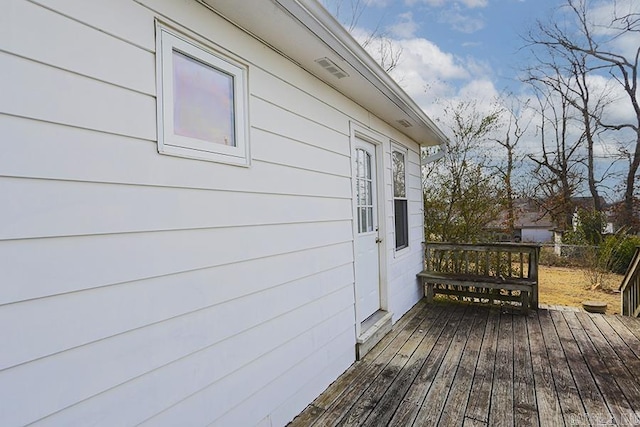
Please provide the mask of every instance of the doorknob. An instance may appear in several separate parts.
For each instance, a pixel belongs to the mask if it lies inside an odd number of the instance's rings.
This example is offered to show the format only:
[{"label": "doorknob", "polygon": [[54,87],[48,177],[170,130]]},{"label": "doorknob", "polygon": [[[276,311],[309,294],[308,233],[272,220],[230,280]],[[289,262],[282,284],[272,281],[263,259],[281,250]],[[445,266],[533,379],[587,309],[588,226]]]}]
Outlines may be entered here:
[{"label": "doorknob", "polygon": [[378,237],[375,239],[376,244],[377,243],[381,243],[383,239],[382,239]]}]

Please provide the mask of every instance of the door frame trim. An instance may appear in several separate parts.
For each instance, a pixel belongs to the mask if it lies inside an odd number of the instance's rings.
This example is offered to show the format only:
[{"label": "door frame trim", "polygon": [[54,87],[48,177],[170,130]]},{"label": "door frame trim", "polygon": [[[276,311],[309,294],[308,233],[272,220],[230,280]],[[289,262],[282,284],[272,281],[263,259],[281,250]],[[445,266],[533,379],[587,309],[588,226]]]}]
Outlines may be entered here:
[{"label": "door frame trim", "polygon": [[385,161],[386,146],[390,144],[390,139],[377,132],[351,121],[350,126],[351,179],[352,195],[351,199],[352,209],[352,229],[353,237],[352,241],[354,282],[353,286],[354,296],[354,314],[356,338],[362,335],[361,325],[358,320],[357,305],[358,298],[356,286],[356,249],[355,241],[357,234],[357,221],[355,172],[353,161],[355,157],[356,143],[357,138],[375,146],[376,166],[376,195],[377,201],[376,206],[378,221],[378,235],[382,240],[378,247],[378,261],[380,296],[380,309],[387,312],[389,308],[388,299],[387,266],[387,242],[388,238],[386,208],[387,199],[386,194],[386,187],[388,183],[385,179]]}]

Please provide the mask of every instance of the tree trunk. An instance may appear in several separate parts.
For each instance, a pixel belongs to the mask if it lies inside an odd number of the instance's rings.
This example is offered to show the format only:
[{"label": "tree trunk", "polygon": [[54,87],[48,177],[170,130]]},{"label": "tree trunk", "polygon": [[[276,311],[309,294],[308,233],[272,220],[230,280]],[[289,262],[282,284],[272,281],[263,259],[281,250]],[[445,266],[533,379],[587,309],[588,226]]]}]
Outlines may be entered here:
[{"label": "tree trunk", "polygon": [[636,174],[638,173],[638,169],[640,165],[640,129],[638,129],[635,149],[626,179],[626,186],[624,196],[624,204],[623,219],[624,225],[630,226],[631,232],[636,232],[640,231],[640,222],[635,213],[635,199],[634,195]]}]

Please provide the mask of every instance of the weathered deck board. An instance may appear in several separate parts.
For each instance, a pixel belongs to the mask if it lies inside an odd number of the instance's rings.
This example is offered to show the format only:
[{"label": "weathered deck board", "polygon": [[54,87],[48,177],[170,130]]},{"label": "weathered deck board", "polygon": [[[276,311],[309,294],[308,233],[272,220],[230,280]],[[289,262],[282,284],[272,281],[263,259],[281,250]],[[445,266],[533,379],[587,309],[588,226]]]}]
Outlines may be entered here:
[{"label": "weathered deck board", "polygon": [[631,332],[639,339],[640,339],[640,322],[636,321],[638,320],[630,317],[624,316],[617,315],[619,316],[615,316],[615,319],[620,322],[624,323]]},{"label": "weathered deck board", "polygon": [[533,313],[527,320],[527,328],[530,348],[531,350],[531,361],[535,384],[535,389],[536,401],[538,409],[538,419],[541,426],[559,426],[564,424],[558,394],[555,387],[551,365],[550,358],[545,345],[543,333],[539,320],[538,313]]},{"label": "weathered deck board", "polygon": [[514,342],[512,316],[508,315],[504,315],[501,320],[498,337],[495,365],[490,407],[492,409],[489,414],[489,425],[498,427],[501,426],[514,426],[513,413],[513,340]]},{"label": "weathered deck board", "polygon": [[381,396],[385,395],[387,390],[403,370],[409,359],[421,342],[424,335],[419,332],[422,330],[429,330],[434,324],[434,318],[425,318],[417,327],[411,336],[390,360],[371,385],[361,396],[338,425],[348,426],[357,425],[361,420],[365,420],[371,413],[376,406]]},{"label": "weathered deck board", "polygon": [[467,404],[474,376],[479,358],[485,330],[487,322],[487,313],[475,311],[475,322],[470,335],[459,365],[439,422],[442,425],[459,425],[463,424]]},{"label": "weathered deck board", "polygon": [[466,417],[465,424],[475,425],[472,420],[484,423],[488,423],[489,413],[489,408],[491,397],[494,370],[500,317],[496,310],[489,313],[487,324],[484,333],[484,339],[481,347],[481,351],[476,368],[465,416]]},{"label": "weathered deck board", "polygon": [[434,323],[430,330],[424,330],[418,334],[424,333],[423,339],[414,353],[412,354],[407,363],[407,368],[402,371],[376,406],[367,420],[367,423],[371,425],[384,425],[388,424],[395,411],[399,406],[407,391],[415,379],[424,363],[425,360],[431,352],[437,340],[443,331],[452,312],[450,310],[444,312],[438,323]]},{"label": "weathered deck board", "polygon": [[453,314],[448,320],[442,334],[439,337],[433,349],[429,355],[425,360],[416,378],[408,390],[391,420],[388,425],[397,426],[406,426],[412,424],[435,378],[450,343],[461,322],[464,311],[464,307],[457,307],[453,309]]},{"label": "weathered deck board", "polygon": [[[351,408],[373,382],[389,361],[412,335],[425,318],[433,317],[435,310],[431,312],[427,309],[419,310],[412,310],[407,314],[410,314],[408,321],[404,323],[402,328],[396,328],[371,350],[364,359],[358,362],[353,374],[354,378],[347,386],[341,383],[342,376],[329,387],[331,396],[327,399],[323,399],[324,394],[319,397],[321,404],[314,405],[323,410],[315,421],[319,425],[336,425]],[[326,400],[332,402],[327,405]]]},{"label": "weathered deck board", "polygon": [[[627,395],[624,390],[619,387],[618,380],[623,380],[631,374],[621,365],[617,356],[607,341],[594,324],[589,316],[577,316],[572,312],[573,316],[565,314],[567,323],[571,325],[573,333],[597,384],[615,420],[621,420],[628,416],[631,409]],[[605,425],[609,420],[602,419],[600,423]],[[637,388],[636,381],[628,386]]]},{"label": "weathered deck board", "polygon": [[[569,371],[573,377],[576,387],[585,410],[585,414],[598,414],[598,417],[606,420],[610,419],[611,415],[586,362],[563,315],[563,312],[557,311],[550,311],[560,342],[565,354],[568,364]],[[577,410],[569,421],[575,424],[574,420],[580,416],[580,411]]]},{"label": "weathered deck board", "polygon": [[640,330],[640,320],[567,311],[540,310],[524,315],[500,312],[497,308],[460,305],[427,305],[422,302],[396,323],[393,330],[361,361],[355,364],[292,422],[291,426],[376,425],[419,426],[423,425],[458,426],[531,425],[585,425],[601,423],[640,425],[640,341],[635,332]]},{"label": "weathered deck board", "polygon": [[463,319],[449,347],[438,372],[431,387],[426,395],[414,421],[414,425],[437,425],[453,382],[458,367],[469,336],[472,328],[477,318],[474,314],[474,310],[467,310]]},{"label": "weathered deck board", "polygon": [[569,363],[573,360],[567,360],[554,324],[550,312],[541,310],[538,316],[543,333],[544,341],[548,356],[552,362],[550,365],[565,424],[570,425],[575,424],[574,420],[578,419],[586,413],[583,405],[575,382],[571,373]]},{"label": "weathered deck board", "polygon": [[529,340],[520,338],[528,336],[526,320],[525,316],[513,316],[513,322],[514,344],[514,381],[513,385],[514,413],[514,426],[538,426],[538,421],[536,399],[534,390],[535,384],[533,373]]}]

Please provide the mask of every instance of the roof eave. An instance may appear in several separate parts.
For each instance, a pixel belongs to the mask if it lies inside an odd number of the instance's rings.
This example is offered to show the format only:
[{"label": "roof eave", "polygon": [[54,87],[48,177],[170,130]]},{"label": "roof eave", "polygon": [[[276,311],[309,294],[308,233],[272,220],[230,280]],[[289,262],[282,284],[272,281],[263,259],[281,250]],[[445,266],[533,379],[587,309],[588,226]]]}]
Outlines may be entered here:
[{"label": "roof eave", "polygon": [[[435,124],[415,102],[381,67],[351,35],[317,0],[268,0],[257,2],[246,0],[196,0],[264,43],[391,126],[423,146],[445,145],[447,138]],[[337,78],[319,64],[319,60],[324,57],[332,61],[346,72],[348,78]]]},{"label": "roof eave", "polygon": [[[420,145],[441,145],[446,143],[447,138],[439,128],[417,104],[380,65],[368,53],[353,37],[317,0],[275,0],[283,6],[296,4],[299,11],[303,12],[327,30],[327,34],[319,34],[333,38],[335,43],[334,49],[338,53],[345,52],[343,58],[360,71],[360,74],[398,106],[403,111],[431,132],[437,140],[426,144]],[[405,130],[394,123],[390,123],[404,134]]]}]

